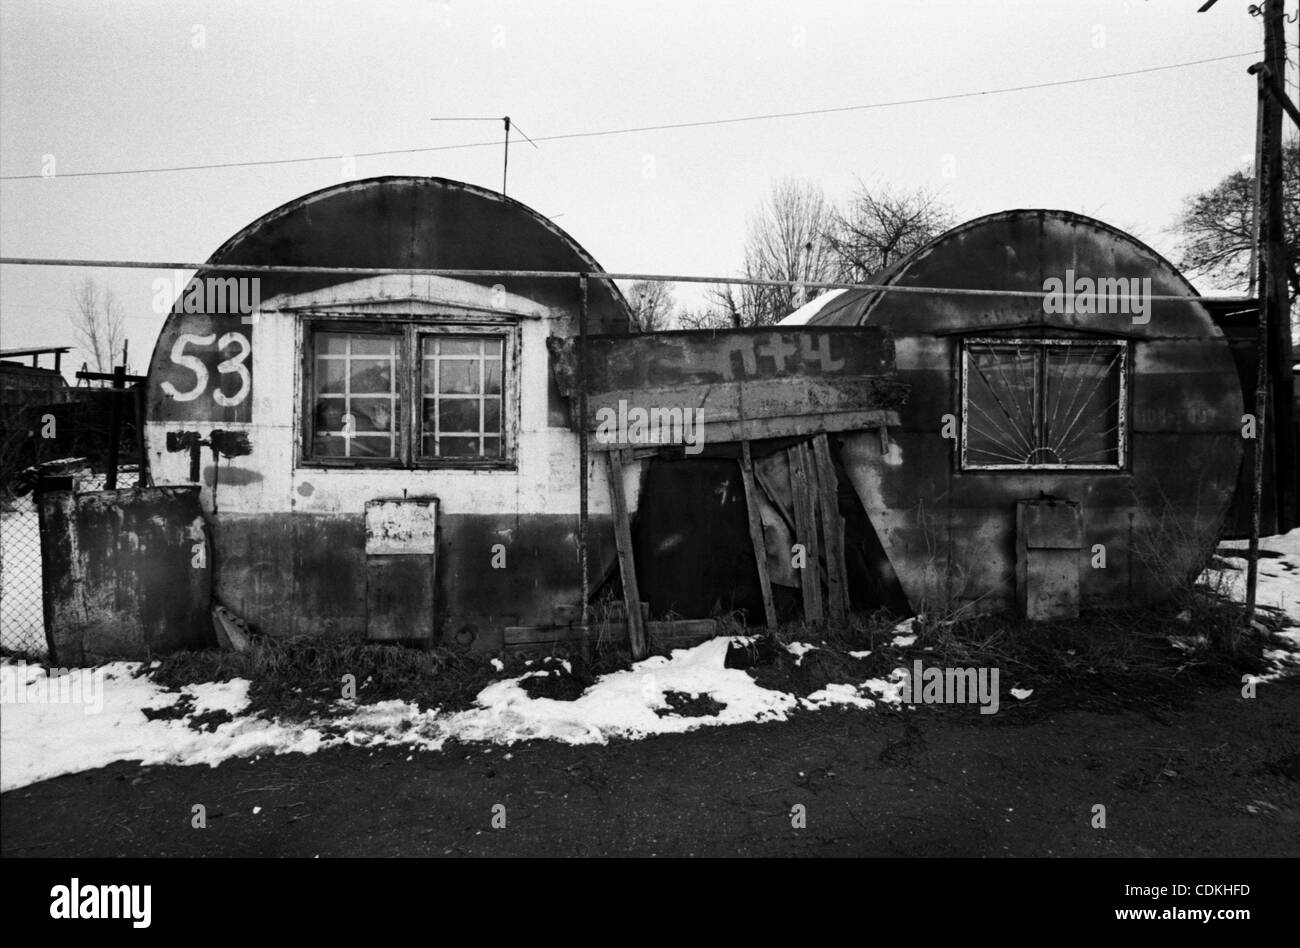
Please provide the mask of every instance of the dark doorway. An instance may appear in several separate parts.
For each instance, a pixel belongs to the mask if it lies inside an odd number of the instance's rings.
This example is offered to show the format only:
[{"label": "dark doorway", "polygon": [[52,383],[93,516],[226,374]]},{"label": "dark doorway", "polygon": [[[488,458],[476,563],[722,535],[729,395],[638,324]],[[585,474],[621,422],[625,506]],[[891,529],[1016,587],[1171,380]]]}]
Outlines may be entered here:
[{"label": "dark doorway", "polygon": [[763,607],[749,533],[741,474],[736,461],[727,458],[655,459],[649,463],[633,528],[633,545],[641,597],[649,606],[651,617],[707,618],[740,610],[748,621],[762,623]]}]

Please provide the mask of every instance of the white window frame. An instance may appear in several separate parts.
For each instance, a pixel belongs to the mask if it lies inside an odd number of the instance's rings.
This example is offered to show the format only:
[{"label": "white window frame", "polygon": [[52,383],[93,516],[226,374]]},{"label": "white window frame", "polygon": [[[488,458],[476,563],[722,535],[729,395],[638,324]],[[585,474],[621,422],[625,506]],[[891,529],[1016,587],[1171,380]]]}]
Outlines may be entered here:
[{"label": "white window frame", "polygon": [[[297,467],[301,468],[516,471],[521,407],[520,400],[521,329],[518,318],[468,314],[426,314],[314,311],[302,313],[298,323],[299,371],[302,375],[297,391],[295,411]],[[396,333],[399,337],[396,368],[399,381],[395,403],[400,407],[397,454],[395,458],[314,456],[311,450],[314,424],[309,414],[315,410],[312,394],[315,366],[313,339],[316,332],[363,333]],[[423,396],[420,384],[422,338],[431,333],[458,336],[488,335],[503,338],[501,410],[501,457],[422,457],[420,431]]]}]

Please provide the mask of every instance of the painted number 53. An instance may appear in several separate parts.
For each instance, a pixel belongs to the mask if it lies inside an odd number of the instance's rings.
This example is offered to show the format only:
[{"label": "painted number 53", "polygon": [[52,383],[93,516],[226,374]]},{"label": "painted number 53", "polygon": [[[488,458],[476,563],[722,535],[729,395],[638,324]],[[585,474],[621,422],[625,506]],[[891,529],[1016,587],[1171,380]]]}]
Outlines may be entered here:
[{"label": "painted number 53", "polygon": [[216,369],[219,374],[236,373],[239,378],[239,388],[231,395],[224,394],[218,381],[212,392],[213,400],[220,406],[227,407],[239,405],[247,398],[251,389],[251,377],[245,362],[251,350],[248,338],[240,332],[228,332],[218,339],[216,334],[199,335],[186,333],[179,336],[172,348],[170,356],[173,363],[191,371],[195,377],[194,387],[187,391],[181,391],[170,381],[163,381],[160,386],[166,394],[179,402],[187,402],[197,399],[207,390],[209,382],[209,370],[204,361],[194,355],[186,354],[187,346],[202,347],[215,345],[216,350],[221,354],[229,346],[233,345],[237,347],[235,354],[218,363]]}]

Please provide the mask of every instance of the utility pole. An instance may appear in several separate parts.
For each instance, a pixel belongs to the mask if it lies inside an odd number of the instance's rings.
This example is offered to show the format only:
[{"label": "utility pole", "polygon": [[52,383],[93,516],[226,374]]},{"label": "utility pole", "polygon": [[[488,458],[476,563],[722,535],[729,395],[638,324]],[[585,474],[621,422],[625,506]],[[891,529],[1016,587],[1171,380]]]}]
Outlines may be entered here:
[{"label": "utility pole", "polygon": [[1265,61],[1249,67],[1256,77],[1259,114],[1257,185],[1260,203],[1256,234],[1260,306],[1257,342],[1256,436],[1252,447],[1253,481],[1247,584],[1246,622],[1248,626],[1255,613],[1265,458],[1271,432],[1273,449],[1271,466],[1276,530],[1296,524],[1296,443],[1289,298],[1286,276],[1286,255],[1283,213],[1282,131],[1284,88],[1280,89],[1286,68],[1284,33],[1284,0],[1264,0],[1262,10],[1265,38]]},{"label": "utility pole", "polygon": [[1284,116],[1286,63],[1284,0],[1266,0],[1264,7],[1266,64],[1269,74],[1264,77],[1267,95],[1262,118],[1264,137],[1262,152],[1267,166],[1266,189],[1261,192],[1261,217],[1268,222],[1267,249],[1269,258],[1270,340],[1273,355],[1270,370],[1273,390],[1278,532],[1297,524],[1297,451],[1294,406],[1295,396],[1291,334],[1290,298],[1287,280],[1287,251],[1284,218],[1283,120]]},{"label": "utility pole", "polygon": [[[1297,468],[1297,435],[1294,408],[1290,305],[1287,281],[1283,204],[1282,122],[1284,112],[1300,125],[1300,113],[1285,93],[1286,62],[1284,0],[1263,0],[1262,5],[1251,4],[1250,14],[1264,19],[1265,60],[1249,67],[1257,82],[1256,213],[1254,257],[1257,262],[1259,307],[1256,344],[1255,437],[1252,441],[1251,531],[1248,550],[1246,627],[1253,621],[1257,596],[1259,539],[1261,534],[1265,462],[1272,434],[1271,470],[1273,509],[1272,528],[1280,532],[1295,527],[1300,480]],[[1205,0],[1198,13],[1207,12],[1218,0]]]}]

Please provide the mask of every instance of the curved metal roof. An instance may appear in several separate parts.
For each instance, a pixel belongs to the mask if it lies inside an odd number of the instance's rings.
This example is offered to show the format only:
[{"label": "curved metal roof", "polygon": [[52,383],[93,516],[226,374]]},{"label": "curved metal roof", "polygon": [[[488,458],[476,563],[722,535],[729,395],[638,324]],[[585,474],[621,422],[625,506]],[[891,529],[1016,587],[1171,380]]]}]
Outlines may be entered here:
[{"label": "curved metal roof", "polygon": [[[1042,290],[1045,278],[1059,275],[1073,263],[1079,275],[1102,276],[1143,270],[1153,277],[1153,292],[1196,299],[1200,294],[1172,263],[1137,238],[1102,221],[1066,210],[1040,209],[1012,209],[978,217],[950,229],[873,276],[869,282],[880,285],[937,286],[972,289]],[[928,309],[952,309],[966,297],[902,295],[867,289],[851,289],[831,299],[806,321],[808,325],[862,325],[871,320],[871,312],[888,300],[895,307],[905,300]],[[1016,308],[1038,307],[1037,301],[1022,301]],[[990,308],[990,300],[984,299],[979,308]]]},{"label": "curved metal roof", "polygon": [[[599,263],[562,229],[526,205],[501,194],[461,182],[435,177],[388,176],[346,182],[298,197],[249,224],[225,242],[207,261],[214,264],[237,264],[462,269],[601,271]],[[594,281],[589,284],[590,332],[627,332],[631,311],[613,281]],[[577,305],[577,280],[486,278],[474,282],[504,284],[507,291],[550,305]],[[262,275],[262,299],[282,293],[296,294],[356,279],[355,275]]]}]

